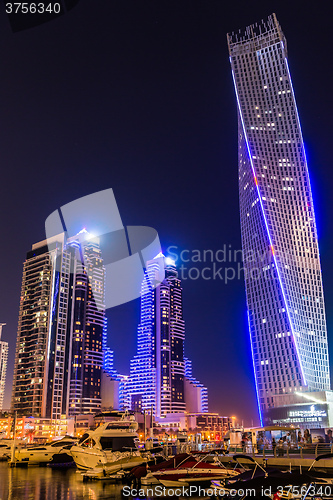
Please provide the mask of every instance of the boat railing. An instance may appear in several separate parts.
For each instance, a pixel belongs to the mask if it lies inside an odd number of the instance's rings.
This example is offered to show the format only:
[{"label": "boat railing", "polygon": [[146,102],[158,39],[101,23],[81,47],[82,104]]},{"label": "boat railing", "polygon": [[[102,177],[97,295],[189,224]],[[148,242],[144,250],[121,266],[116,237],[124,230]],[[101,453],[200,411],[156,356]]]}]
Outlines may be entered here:
[{"label": "boat railing", "polygon": [[[240,444],[234,445],[229,445],[225,452],[229,455],[237,453],[241,453],[249,455],[253,457],[272,458],[316,458],[316,457],[326,453],[333,453],[333,443],[284,443],[283,445],[267,443],[259,445],[248,444],[241,446]],[[163,446],[163,455],[167,457],[181,453],[190,453],[199,451],[206,452],[212,451],[217,447],[216,443],[204,443],[198,446],[197,443],[188,442],[179,444],[171,443],[165,443]]]},{"label": "boat railing", "polygon": [[199,451],[206,452],[213,451],[216,447],[216,443],[204,443],[199,445],[196,443],[190,442],[177,444],[168,442],[163,445],[163,455],[166,457],[182,453],[186,453],[190,454],[190,453]]},{"label": "boat railing", "polygon": [[215,456],[216,461],[218,457],[226,453],[228,453],[228,449],[223,449],[215,443],[209,443],[209,445],[205,443],[198,446],[198,444],[189,442],[187,443],[176,444],[172,443],[164,443],[161,448],[162,455],[166,458],[179,454],[184,453],[190,454],[199,452],[204,453],[217,455]]},{"label": "boat railing", "polygon": [[240,452],[254,457],[259,456],[273,458],[285,457],[290,458],[300,458],[315,457],[327,453],[333,453],[333,443],[306,443],[290,444],[281,446],[277,445],[273,446],[270,444],[263,444],[259,446],[257,445],[247,444],[243,446],[239,445],[230,445],[228,449],[229,456],[231,454]]}]

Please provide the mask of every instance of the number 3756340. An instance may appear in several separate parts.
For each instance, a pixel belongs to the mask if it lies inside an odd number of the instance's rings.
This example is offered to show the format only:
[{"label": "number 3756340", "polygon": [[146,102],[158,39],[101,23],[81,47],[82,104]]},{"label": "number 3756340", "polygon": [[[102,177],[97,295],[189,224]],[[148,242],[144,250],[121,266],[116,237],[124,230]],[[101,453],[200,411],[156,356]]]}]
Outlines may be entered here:
[{"label": "number 3756340", "polygon": [[11,14],[34,14],[53,13],[57,14],[61,12],[61,7],[60,3],[51,3],[53,2],[45,3],[16,2],[10,3],[5,3],[6,13]]}]

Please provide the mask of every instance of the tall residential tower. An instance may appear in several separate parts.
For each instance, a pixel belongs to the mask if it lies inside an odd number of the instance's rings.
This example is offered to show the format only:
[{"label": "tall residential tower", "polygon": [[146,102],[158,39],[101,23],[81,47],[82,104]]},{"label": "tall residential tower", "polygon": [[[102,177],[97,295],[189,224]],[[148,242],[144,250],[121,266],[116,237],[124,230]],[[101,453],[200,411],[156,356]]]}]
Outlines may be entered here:
[{"label": "tall residential tower", "polygon": [[[154,260],[148,261],[141,291],[141,315],[137,339],[137,355],[132,359],[130,367],[130,375],[127,387],[129,404],[132,410],[150,410],[152,406],[156,417],[164,416],[169,413],[181,413],[186,411],[185,390],[185,363],[184,352],[185,326],[183,316],[183,305],[181,281],[178,276],[174,261],[160,253]],[[153,285],[157,278],[161,265],[161,260],[165,269],[165,278],[156,289]],[[207,390],[205,387],[204,411],[208,411]]]},{"label": "tall residential tower", "polygon": [[103,360],[103,352],[102,348],[103,332],[105,325],[105,270],[98,238],[90,238],[89,233],[84,230],[77,235],[67,240],[67,248],[74,248],[76,253],[76,265],[74,279],[73,327],[71,357],[69,399],[69,415],[84,413],[96,412],[101,409],[101,384]]},{"label": "tall residential tower", "polygon": [[20,414],[58,419],[63,415],[92,412],[99,410],[101,406],[102,337],[104,321],[104,269],[98,239],[90,238],[86,231],[82,231],[78,235],[67,240],[63,233],[33,245],[24,263],[20,302],[13,385],[12,408]]},{"label": "tall residential tower", "polygon": [[303,406],[310,401],[323,401],[322,405],[330,399],[330,377],[324,300],[316,224],[308,170],[301,129],[288,63],[286,41],[274,13],[266,19],[228,36],[229,52],[238,110],[238,153],[240,213],[248,315],[255,377],[260,411],[265,423],[280,422],[296,422],[293,405],[302,405],[305,420],[310,413],[316,423],[316,411],[327,417],[328,403],[317,410],[308,410]]},{"label": "tall residential tower", "polygon": [[2,411],[3,407],[4,394],[7,368],[8,356],[8,343],[4,341],[1,340],[2,332],[2,328],[7,323],[0,323],[0,412]]},{"label": "tall residential tower", "polygon": [[48,241],[43,241],[33,245],[24,262],[20,302],[13,385],[12,408],[20,414],[51,418],[58,418],[67,411],[68,389],[68,369],[70,353],[70,342],[71,324],[68,320],[72,301],[73,261],[71,253],[66,251],[64,235],[61,234]]}]

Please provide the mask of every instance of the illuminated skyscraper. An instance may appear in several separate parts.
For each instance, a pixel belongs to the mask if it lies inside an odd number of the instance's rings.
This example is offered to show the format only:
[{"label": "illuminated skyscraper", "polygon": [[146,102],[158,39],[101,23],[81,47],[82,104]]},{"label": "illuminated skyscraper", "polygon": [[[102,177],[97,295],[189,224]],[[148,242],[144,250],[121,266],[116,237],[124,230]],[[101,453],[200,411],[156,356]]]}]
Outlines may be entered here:
[{"label": "illuminated skyscraper", "polygon": [[69,406],[69,415],[94,412],[101,410],[101,384],[103,361],[103,352],[102,348],[103,334],[106,325],[105,320],[105,270],[98,238],[91,238],[88,232],[84,230],[77,235],[67,240],[67,247],[75,249],[76,255],[75,259],[76,265],[74,283],[73,330],[70,375]]},{"label": "illuminated skyscraper", "polygon": [[[183,318],[183,305],[181,281],[178,276],[174,261],[159,254],[156,258],[148,262],[141,290],[141,316],[137,338],[137,355],[131,360],[129,381],[127,383],[128,402],[132,410],[149,410],[153,407],[155,416],[160,417],[169,413],[180,413],[186,411],[185,390],[185,363],[184,352],[185,326]],[[158,287],[154,288],[152,285],[158,278],[162,258],[165,270],[165,278]],[[208,411],[206,398],[203,411]]]},{"label": "illuminated skyscraper", "polygon": [[0,323],[0,413],[3,408],[3,403],[5,387],[6,375],[7,370],[8,352],[8,343],[4,341],[1,340],[2,332],[2,327],[6,324],[4,323]]},{"label": "illuminated skyscraper", "polygon": [[[185,331],[182,309],[182,289],[174,263],[161,254],[151,261],[147,262],[147,267],[141,290],[141,320],[138,328],[137,349],[137,354],[131,362],[129,387],[130,403],[132,409],[140,410],[153,408],[155,416],[159,417],[168,413],[180,412],[185,411],[184,386],[185,366],[183,355]],[[157,288],[152,287],[160,268],[159,259],[163,259],[165,268],[165,278]]]},{"label": "illuminated skyscraper", "polygon": [[20,303],[13,386],[12,409],[21,414],[57,419],[64,415],[100,411],[101,403],[102,337],[104,321],[104,269],[98,239],[91,238],[84,231],[66,241],[64,233],[33,245],[24,263]]},{"label": "illuminated skyscraper", "polygon": [[[293,412],[287,412],[288,405],[304,403],[306,399],[314,401],[327,401],[330,388],[329,362],[324,301],[316,224],[308,170],[301,129],[288,63],[286,41],[274,13],[265,20],[228,35],[229,51],[238,109],[238,157],[241,228],[248,314],[254,370],[260,411],[265,423],[279,421],[292,422]],[[277,408],[286,407],[285,414]]]},{"label": "illuminated skyscraper", "polygon": [[128,391],[127,390],[127,385],[129,377],[128,375],[123,375],[117,372],[114,367],[114,353],[107,344],[107,319],[105,316],[102,345],[103,347],[103,363],[102,386],[102,409],[112,409],[127,410],[130,408]]},{"label": "illuminated skyscraper", "polygon": [[188,358],[184,358],[185,364],[185,392],[186,410],[190,413],[204,413],[208,412],[208,389],[196,379],[192,374],[192,362]]},{"label": "illuminated skyscraper", "polygon": [[71,345],[71,324],[69,316],[72,302],[73,270],[73,252],[65,251],[65,244],[64,233],[48,241],[44,241],[34,244],[29,252],[23,266],[23,270],[14,372],[12,403],[12,410],[16,410],[20,414],[51,418],[58,418],[67,412],[68,388],[68,369]]}]

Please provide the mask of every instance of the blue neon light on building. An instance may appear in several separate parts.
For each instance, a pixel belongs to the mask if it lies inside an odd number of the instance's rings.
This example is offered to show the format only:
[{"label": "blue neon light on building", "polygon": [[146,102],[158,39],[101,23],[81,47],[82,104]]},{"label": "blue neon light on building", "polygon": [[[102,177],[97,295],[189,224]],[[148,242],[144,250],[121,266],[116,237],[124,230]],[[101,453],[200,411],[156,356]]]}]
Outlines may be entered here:
[{"label": "blue neon light on building", "polygon": [[228,34],[228,44],[238,110],[238,152],[240,213],[249,327],[259,409],[265,424],[265,415],[272,408],[283,405],[283,397],[300,392],[330,391],[330,378],[325,311],[317,232],[310,182],[301,129],[287,58],[286,41],[274,13],[265,20],[236,33]]}]

